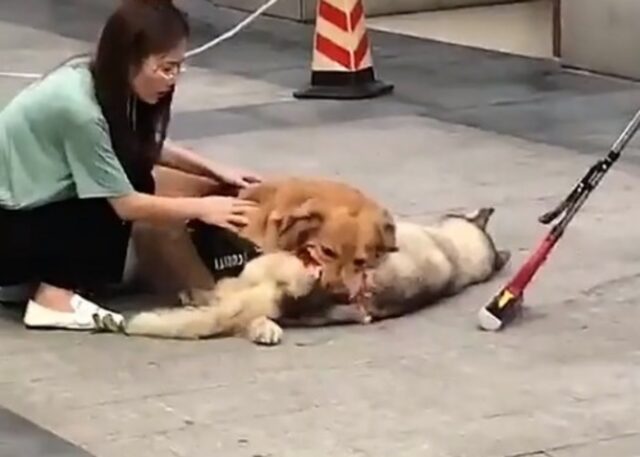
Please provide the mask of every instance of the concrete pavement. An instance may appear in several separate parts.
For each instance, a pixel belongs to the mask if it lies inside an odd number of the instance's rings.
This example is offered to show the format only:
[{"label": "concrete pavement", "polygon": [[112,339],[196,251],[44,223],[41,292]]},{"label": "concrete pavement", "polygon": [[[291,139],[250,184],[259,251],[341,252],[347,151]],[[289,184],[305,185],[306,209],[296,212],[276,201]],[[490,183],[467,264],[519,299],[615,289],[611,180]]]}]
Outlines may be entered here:
[{"label": "concrete pavement", "polygon": [[[530,289],[526,319],[499,335],[475,330],[475,313],[503,283],[545,232],[535,219],[558,202],[614,139],[640,104],[640,91],[637,84],[564,72],[549,63],[380,33],[373,34],[378,75],[396,84],[396,92],[390,97],[354,103],[294,101],[290,92],[307,83],[310,27],[266,18],[230,41],[195,59],[181,83],[172,135],[208,155],[264,171],[336,176],[363,187],[403,217],[426,221],[446,210],[492,205],[498,208],[491,227],[501,245],[514,251],[513,267],[495,280],[416,315],[372,326],[288,331],[282,347],[260,348],[238,339],[180,342],[61,332],[25,332],[11,308],[0,322],[0,404],[95,456],[278,457],[370,456],[487,457],[527,456],[554,457],[631,457],[640,454],[640,408],[638,404],[640,345],[637,335],[640,236],[633,223],[640,218],[636,195],[640,184],[638,140],[593,196]],[[105,1],[4,0],[0,8],[0,70],[39,71],[74,52],[87,49],[107,11]],[[192,2],[188,8],[198,19],[195,39],[199,43],[234,24],[243,15]],[[5,103],[25,82],[0,79],[0,103]],[[17,443],[9,427],[1,426],[0,443]],[[139,303],[126,296],[113,305],[134,307]],[[51,455],[25,448],[18,454],[4,454],[0,455]]]}]

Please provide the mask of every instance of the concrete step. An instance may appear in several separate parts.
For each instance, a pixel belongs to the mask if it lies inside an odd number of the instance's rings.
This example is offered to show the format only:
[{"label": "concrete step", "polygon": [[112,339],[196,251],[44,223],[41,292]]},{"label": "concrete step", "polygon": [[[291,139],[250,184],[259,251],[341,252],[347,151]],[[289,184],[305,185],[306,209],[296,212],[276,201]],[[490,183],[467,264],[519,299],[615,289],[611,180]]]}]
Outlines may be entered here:
[{"label": "concrete step", "polygon": [[369,18],[368,23],[370,28],[378,30],[437,40],[444,42],[500,51],[508,53],[541,58],[553,58],[552,4],[550,0],[537,0],[510,4],[469,7],[465,8]]}]

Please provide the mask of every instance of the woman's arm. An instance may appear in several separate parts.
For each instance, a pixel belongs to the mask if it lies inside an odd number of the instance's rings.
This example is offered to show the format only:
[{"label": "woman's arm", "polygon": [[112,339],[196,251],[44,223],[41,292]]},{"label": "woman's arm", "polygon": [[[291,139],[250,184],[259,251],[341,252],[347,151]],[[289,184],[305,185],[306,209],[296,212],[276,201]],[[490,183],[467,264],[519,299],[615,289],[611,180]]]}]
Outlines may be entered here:
[{"label": "woman's arm", "polygon": [[202,157],[193,151],[178,145],[166,139],[158,164],[188,173],[207,177],[217,179],[216,168],[216,164],[210,160]]},{"label": "woman's arm", "polygon": [[212,160],[203,157],[189,149],[178,145],[166,139],[158,165],[161,165],[188,173],[203,176],[239,188],[243,188],[252,184],[259,183],[262,179],[258,174],[245,170],[238,169],[218,163]]},{"label": "woman's arm", "polygon": [[255,203],[230,197],[213,196],[209,197],[189,197],[179,198],[158,196],[135,192],[122,197],[111,198],[109,201],[117,215],[124,221],[152,221],[185,223],[192,219],[198,219],[206,223],[219,226],[234,231],[248,223],[248,214],[257,207]]},{"label": "woman's arm", "polygon": [[125,221],[136,221],[140,220],[170,222],[185,222],[192,219],[199,219],[202,215],[202,203],[199,198],[182,198],[164,197],[135,192],[126,196],[109,199],[109,201],[114,210],[121,219]]}]

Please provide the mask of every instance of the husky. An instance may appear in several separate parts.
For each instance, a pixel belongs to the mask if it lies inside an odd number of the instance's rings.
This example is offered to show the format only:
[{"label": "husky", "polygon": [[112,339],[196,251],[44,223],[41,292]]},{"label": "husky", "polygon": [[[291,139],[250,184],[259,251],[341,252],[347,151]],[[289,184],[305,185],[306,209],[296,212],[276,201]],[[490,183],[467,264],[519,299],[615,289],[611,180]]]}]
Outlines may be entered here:
[{"label": "husky", "polygon": [[492,279],[510,261],[510,251],[497,249],[486,227],[494,212],[494,208],[482,208],[469,214],[455,213],[445,215],[432,225],[399,220],[396,224],[397,250],[388,254],[382,262],[366,275],[364,292],[357,303],[336,303],[334,295],[324,292],[319,280],[322,272],[290,252],[277,252],[264,254],[249,261],[239,276],[223,279],[210,291],[194,290],[182,295],[183,307],[159,309],[134,314],[119,324],[95,317],[98,328],[127,335],[187,339],[196,339],[231,335],[243,337],[257,344],[274,345],[280,343],[283,337],[282,325],[307,327],[344,324],[366,324],[415,312],[447,297],[459,294],[469,287]]},{"label": "husky", "polygon": [[373,320],[379,320],[402,316],[425,307],[445,298],[459,294],[471,286],[489,281],[506,266],[512,256],[509,250],[497,249],[493,237],[487,232],[487,225],[494,212],[494,208],[482,208],[469,214],[447,214],[434,225],[421,225],[409,222],[398,222],[397,227],[398,251],[389,255],[373,272],[369,280],[370,285],[369,298],[366,308]]}]

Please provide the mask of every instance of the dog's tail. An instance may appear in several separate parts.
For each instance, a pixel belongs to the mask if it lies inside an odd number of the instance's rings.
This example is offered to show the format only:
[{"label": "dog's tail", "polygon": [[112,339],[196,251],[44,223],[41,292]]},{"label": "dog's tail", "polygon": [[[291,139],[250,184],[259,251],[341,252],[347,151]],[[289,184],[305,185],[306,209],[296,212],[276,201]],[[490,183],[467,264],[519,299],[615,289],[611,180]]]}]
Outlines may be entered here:
[{"label": "dog's tail", "polygon": [[220,335],[226,332],[226,327],[215,307],[203,306],[202,307],[164,308],[142,312],[132,315],[123,322],[118,324],[108,317],[102,319],[96,323],[99,330],[121,333],[132,336],[142,336],[178,339],[196,339]]}]

